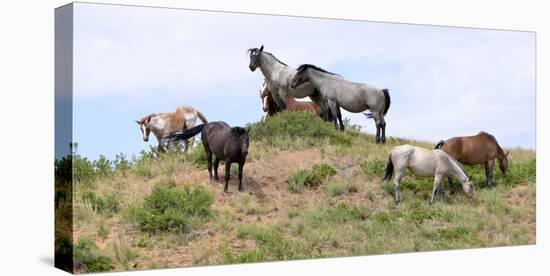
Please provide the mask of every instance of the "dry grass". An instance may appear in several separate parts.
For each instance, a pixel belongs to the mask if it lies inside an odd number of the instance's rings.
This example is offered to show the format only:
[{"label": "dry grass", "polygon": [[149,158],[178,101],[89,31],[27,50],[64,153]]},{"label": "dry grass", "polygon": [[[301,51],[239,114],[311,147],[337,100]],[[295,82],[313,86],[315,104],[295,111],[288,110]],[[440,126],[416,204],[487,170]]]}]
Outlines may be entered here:
[{"label": "dry grass", "polygon": [[[535,240],[535,188],[534,177],[511,185],[500,185],[496,177],[497,189],[491,190],[478,188],[475,199],[471,200],[460,192],[454,196],[449,196],[446,204],[439,202],[429,206],[427,199],[431,188],[419,179],[407,178],[420,189],[403,189],[402,204],[396,206],[391,195],[380,185],[381,173],[375,167],[385,163],[390,148],[406,142],[430,148],[431,144],[390,138],[386,145],[374,145],[372,136],[354,134],[351,145],[324,144],[294,149],[283,149],[260,142],[251,142],[249,160],[245,167],[245,191],[241,193],[237,190],[238,181],[235,175],[231,176],[228,194],[223,193],[224,167],[220,165],[220,182],[209,184],[207,171],[190,162],[176,156],[169,156],[153,162],[145,175],[130,172],[96,180],[91,189],[100,197],[111,193],[115,193],[121,210],[109,216],[97,211],[80,197],[86,189],[76,189],[75,194],[75,241],[84,236],[93,238],[101,251],[112,259],[115,271],[164,267],[174,267],[258,261],[419,251],[524,244],[533,244]],[[212,215],[199,229],[190,233],[143,233],[124,216],[127,207],[140,203],[159,182],[170,187],[190,184],[202,186],[213,196]],[[338,172],[317,187],[306,188],[302,193],[290,193],[287,188],[288,176],[300,169],[309,169],[321,163],[331,164]],[[535,159],[534,151],[513,149],[510,156],[515,164]]]}]

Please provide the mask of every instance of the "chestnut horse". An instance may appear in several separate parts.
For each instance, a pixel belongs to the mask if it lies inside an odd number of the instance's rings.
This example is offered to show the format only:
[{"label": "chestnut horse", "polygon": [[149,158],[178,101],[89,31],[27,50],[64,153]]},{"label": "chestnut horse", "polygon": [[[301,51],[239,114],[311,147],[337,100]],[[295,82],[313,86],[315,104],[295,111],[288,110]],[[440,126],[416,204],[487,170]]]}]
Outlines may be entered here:
[{"label": "chestnut horse", "polygon": [[309,111],[318,116],[320,115],[320,110],[319,106],[314,103],[310,101],[298,101],[294,98],[287,96],[286,101],[287,109],[285,109],[292,112],[303,111]]},{"label": "chestnut horse", "polygon": [[[318,116],[320,116],[320,107],[313,102],[309,101],[297,101],[294,97],[287,96],[285,100],[286,110],[292,112],[305,111],[309,111]],[[270,117],[279,112],[280,111],[277,106],[276,103],[267,87],[265,82],[260,92],[260,96],[262,100],[263,107],[263,111],[267,113],[266,117]]]},{"label": "chestnut horse", "polygon": [[[474,165],[483,164],[485,168],[486,180],[489,188],[493,188],[493,167],[496,159],[498,159],[500,169],[505,177],[507,173],[508,161],[508,156],[509,152],[504,152],[493,135],[482,131],[476,135],[472,136],[454,137],[438,143],[435,147],[435,149],[441,149],[461,163],[467,165]],[[451,184],[451,179],[449,179],[449,185],[451,188],[451,193],[454,194],[454,188]]]},{"label": "chestnut horse", "polygon": [[266,118],[274,115],[278,112],[280,111],[276,104],[276,103],[267,87],[266,83],[264,82],[262,89],[260,91],[260,97],[262,101],[262,107],[263,111],[267,113]]}]

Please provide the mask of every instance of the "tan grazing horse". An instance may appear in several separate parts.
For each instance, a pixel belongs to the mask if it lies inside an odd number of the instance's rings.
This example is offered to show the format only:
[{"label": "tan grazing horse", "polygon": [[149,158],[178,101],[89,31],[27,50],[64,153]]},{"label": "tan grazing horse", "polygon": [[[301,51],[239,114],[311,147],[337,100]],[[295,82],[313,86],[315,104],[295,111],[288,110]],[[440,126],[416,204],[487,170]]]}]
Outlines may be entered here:
[{"label": "tan grazing horse", "polygon": [[[163,137],[175,132],[189,129],[195,126],[198,117],[202,122],[207,123],[207,120],[203,114],[191,106],[181,105],[174,112],[158,113],[152,113],[136,121],[139,126],[143,136],[143,141],[148,142],[150,132],[153,132],[157,139],[158,143],[158,151],[162,152],[165,148],[169,141],[169,140]],[[187,153],[188,149],[193,145],[194,137],[190,137],[192,138],[185,140],[185,148],[184,153]]]},{"label": "tan grazing horse", "polygon": [[[438,143],[435,147],[444,151],[461,163],[467,165],[475,165],[482,164],[484,165],[488,188],[493,188],[493,167],[496,159],[498,159],[500,169],[505,177],[507,173],[508,161],[508,156],[509,152],[504,152],[493,135],[482,131],[476,135],[472,136],[454,137]],[[449,186],[451,186],[451,193],[454,193],[454,189],[451,184],[451,180],[449,178]]]}]

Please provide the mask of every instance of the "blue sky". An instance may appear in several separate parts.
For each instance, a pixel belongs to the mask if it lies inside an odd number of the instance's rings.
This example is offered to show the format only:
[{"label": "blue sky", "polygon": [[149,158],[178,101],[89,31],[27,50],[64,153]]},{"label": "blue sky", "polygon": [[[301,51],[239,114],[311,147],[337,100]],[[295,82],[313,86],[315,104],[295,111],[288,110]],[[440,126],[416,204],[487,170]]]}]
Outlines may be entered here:
[{"label": "blue sky", "polygon": [[[339,74],[350,80],[389,88],[392,104],[387,116],[387,135],[425,140],[434,142],[448,137],[474,134],[482,130],[493,133],[504,147],[535,148],[535,33],[415,25],[238,14],[76,3],[74,17],[74,138],[79,144],[79,154],[95,159],[102,154],[112,159],[118,152],[131,155],[158,143],[154,138],[145,144],[134,120],[152,112],[168,112],[183,104],[192,105],[205,114],[210,121],[223,120],[232,125],[240,125],[259,120],[263,114],[258,92],[263,80],[262,73],[249,71],[247,49],[261,46],[294,68],[303,63],[312,63]],[[343,112],[344,116],[363,126],[365,131],[371,133],[375,131],[374,123],[362,115]]]}]

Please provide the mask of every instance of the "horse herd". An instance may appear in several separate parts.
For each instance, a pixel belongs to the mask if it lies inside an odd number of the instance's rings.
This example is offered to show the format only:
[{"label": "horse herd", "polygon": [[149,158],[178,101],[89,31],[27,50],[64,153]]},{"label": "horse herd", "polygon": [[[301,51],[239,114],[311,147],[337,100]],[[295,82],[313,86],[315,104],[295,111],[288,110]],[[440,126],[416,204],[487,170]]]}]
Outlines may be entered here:
[{"label": "horse herd", "polygon": [[[248,50],[250,60],[249,69],[254,72],[259,67],[265,81],[260,91],[262,107],[268,118],[283,110],[290,111],[309,111],[325,120],[333,123],[336,129],[344,130],[340,108],[355,113],[370,110],[364,115],[375,120],[376,127],[376,143],[386,143],[385,131],[386,123],[384,117],[387,113],[391,103],[388,89],[381,89],[367,84],[348,81],[339,75],[325,70],[311,64],[304,64],[295,69],[280,61],[271,53],[264,51],[263,45],[259,48],[252,48]],[[496,159],[504,176],[506,176],[508,161],[508,153],[502,150],[494,136],[483,131],[473,136],[455,137],[438,143],[434,150],[408,145],[396,146],[390,151],[386,165],[383,181],[392,177],[396,188],[394,194],[396,203],[400,202],[400,182],[407,169],[416,175],[434,177],[433,188],[430,203],[434,202],[437,191],[444,201],[443,179],[448,178],[451,194],[456,193],[452,183],[453,176],[460,182],[465,193],[470,196],[474,195],[473,183],[461,165],[484,165],[488,188],[493,188],[493,169]],[[243,170],[248,152],[249,142],[247,129],[240,127],[231,127],[223,121],[208,122],[204,114],[190,106],[180,106],[174,112],[152,113],[136,121],[140,127],[144,142],[148,141],[151,131],[158,140],[158,152],[163,152],[166,147],[184,141],[186,154],[193,144],[195,135],[201,132],[201,138],[207,157],[210,182],[219,180],[218,173],[219,161],[225,161],[225,179],[224,192],[228,192],[228,183],[230,176],[230,167],[233,162],[238,164],[239,191],[243,190],[242,182]],[[295,100],[295,99],[309,97],[313,102]],[[197,119],[201,120],[203,124],[195,126]]]}]

